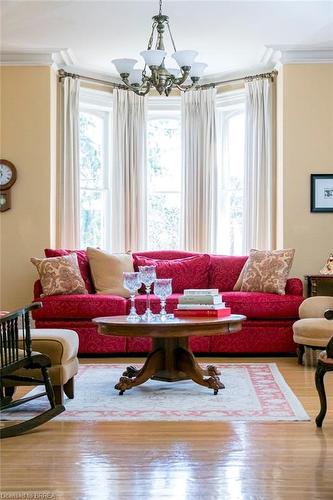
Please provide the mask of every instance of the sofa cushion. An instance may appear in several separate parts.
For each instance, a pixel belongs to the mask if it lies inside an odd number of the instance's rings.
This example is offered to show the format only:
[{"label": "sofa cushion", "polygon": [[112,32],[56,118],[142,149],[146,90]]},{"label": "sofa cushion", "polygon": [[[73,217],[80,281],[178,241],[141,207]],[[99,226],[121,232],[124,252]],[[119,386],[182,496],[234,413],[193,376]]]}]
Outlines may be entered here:
[{"label": "sofa cushion", "polygon": [[125,298],[129,298],[130,294],[128,290],[123,286],[123,272],[134,272],[133,266],[132,255],[129,253],[125,253],[111,254],[95,248],[87,247],[87,253],[88,257],[94,284],[97,294],[118,295]]},{"label": "sofa cushion", "polygon": [[209,280],[209,288],[217,288],[221,291],[232,291],[235,284],[237,280],[244,265],[248,258],[247,256],[236,256],[214,255],[210,255]]},{"label": "sofa cushion", "polygon": [[206,254],[197,255],[180,259],[164,260],[154,259],[135,254],[134,256],[134,267],[137,272],[139,266],[155,265],[157,278],[172,278],[172,289],[174,293],[182,293],[187,288],[208,288],[208,272],[210,260],[210,256]]},{"label": "sofa cushion", "polygon": [[57,249],[53,249],[45,248],[44,251],[46,257],[55,257],[60,256],[67,255],[74,252],[77,256],[79,266],[81,275],[85,283],[85,286],[88,292],[89,293],[93,293],[94,289],[92,280],[88,258],[86,250],[75,250]]},{"label": "sofa cushion", "polygon": [[126,299],[118,296],[106,295],[87,294],[85,295],[50,296],[38,300],[44,305],[42,308],[35,311],[33,315],[34,319],[73,319],[77,320],[82,319],[90,319],[103,316],[107,316],[122,315],[126,314]]},{"label": "sofa cushion", "polygon": [[40,279],[43,291],[43,295],[50,296],[50,295],[73,294],[86,294],[88,293],[78,265],[77,255],[72,253],[67,255],[42,259],[36,258],[30,258],[31,262],[36,266]]},{"label": "sofa cushion", "polygon": [[259,292],[237,292],[232,291],[222,293],[223,300],[231,310],[232,314],[244,314],[249,319],[298,319],[298,308],[304,299],[302,296],[290,295],[281,295]]},{"label": "sofa cushion", "polygon": [[294,249],[289,249],[266,251],[251,249],[249,256],[242,274],[242,278],[241,291],[248,292],[248,291],[259,292],[264,292],[280,294],[285,294],[285,288],[290,269],[291,269],[295,251]]}]

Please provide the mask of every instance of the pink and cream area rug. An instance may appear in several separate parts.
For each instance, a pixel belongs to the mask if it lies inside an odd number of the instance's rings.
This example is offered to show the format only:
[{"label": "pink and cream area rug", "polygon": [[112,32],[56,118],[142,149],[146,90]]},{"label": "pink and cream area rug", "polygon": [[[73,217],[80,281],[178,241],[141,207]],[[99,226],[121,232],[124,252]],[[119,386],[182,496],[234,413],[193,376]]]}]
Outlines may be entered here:
[{"label": "pink and cream area rug", "polygon": [[[65,399],[66,411],[56,417],[56,421],[233,421],[305,421],[310,419],[300,402],[284,380],[275,363],[225,363],[216,365],[221,371],[221,379],[226,386],[214,397],[213,391],[190,381],[185,381],[172,383],[149,380],[144,384],[130,390],[119,396],[114,386],[127,365],[121,364],[82,364],[75,380],[75,399]],[[29,415],[33,416],[34,411],[41,411],[45,404],[42,398],[2,414],[3,420],[25,418]]]}]

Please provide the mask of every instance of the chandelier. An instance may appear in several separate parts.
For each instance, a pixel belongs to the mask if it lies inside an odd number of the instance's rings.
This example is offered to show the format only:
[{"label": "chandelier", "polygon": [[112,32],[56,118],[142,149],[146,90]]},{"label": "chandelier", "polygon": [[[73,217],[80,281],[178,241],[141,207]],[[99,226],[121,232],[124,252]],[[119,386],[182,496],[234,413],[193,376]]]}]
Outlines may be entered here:
[{"label": "chandelier", "polygon": [[[137,94],[143,96],[147,94],[151,88],[155,88],[159,94],[168,96],[172,89],[176,88],[182,91],[185,91],[195,86],[203,74],[207,64],[194,61],[198,53],[193,50],[183,50],[177,51],[171,31],[169,23],[169,17],[162,14],[162,0],[159,0],[159,14],[153,17],[152,31],[148,43],[147,50],[140,52],[144,60],[145,64],[143,69],[133,69],[138,60],[132,59],[116,59],[112,60],[125,86]],[[166,28],[170,37],[174,51],[172,57],[180,68],[165,68],[165,58],[167,54],[164,43],[164,33]],[[188,85],[183,85],[189,76],[192,83]],[[153,48],[155,38],[155,48]]]}]

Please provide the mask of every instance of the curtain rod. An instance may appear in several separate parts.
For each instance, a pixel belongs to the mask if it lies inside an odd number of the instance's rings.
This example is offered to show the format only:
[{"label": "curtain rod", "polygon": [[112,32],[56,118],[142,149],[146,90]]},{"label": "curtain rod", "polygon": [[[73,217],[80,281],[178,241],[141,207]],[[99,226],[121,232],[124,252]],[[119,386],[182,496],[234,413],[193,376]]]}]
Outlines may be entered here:
[{"label": "curtain rod", "polygon": [[[213,87],[216,87],[233,83],[251,81],[257,79],[269,78],[273,81],[279,72],[273,71],[271,72],[253,75],[222,81],[217,82],[213,82],[201,85],[196,87],[197,89]],[[61,68],[58,72],[59,80],[60,82],[66,77],[76,78],[81,80],[98,84],[103,85],[111,86],[113,88],[118,88],[122,89],[127,90],[127,86],[118,83],[87,76],[67,72]]]},{"label": "curtain rod", "polygon": [[274,71],[266,73],[251,75],[243,77],[227,80],[217,82],[213,82],[201,85],[195,88],[201,88],[216,87],[233,83],[248,81],[252,81],[256,79],[263,79],[268,78],[274,81],[275,77],[277,76],[278,72],[274,70]]},{"label": "curtain rod", "polygon": [[75,79],[79,79],[84,81],[110,86],[113,88],[118,88],[126,90],[128,88],[124,85],[118,83],[87,76],[85,76],[73,73],[66,72],[65,70],[61,69],[58,72],[59,79],[60,83],[65,77],[70,77]]}]

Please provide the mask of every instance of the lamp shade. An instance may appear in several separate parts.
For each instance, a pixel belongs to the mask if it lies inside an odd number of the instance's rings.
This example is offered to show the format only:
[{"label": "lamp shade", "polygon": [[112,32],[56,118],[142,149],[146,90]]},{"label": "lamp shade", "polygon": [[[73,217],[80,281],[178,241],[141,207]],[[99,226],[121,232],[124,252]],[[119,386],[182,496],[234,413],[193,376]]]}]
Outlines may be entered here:
[{"label": "lamp shade", "polygon": [[115,66],[119,74],[125,74],[123,73],[129,74],[133,70],[135,63],[136,65],[137,60],[133,59],[129,59],[123,58],[125,59],[116,59],[112,60],[112,62]]},{"label": "lamp shade", "polygon": [[181,68],[185,66],[192,66],[192,64],[195,58],[198,54],[198,52],[190,50],[181,50],[183,51],[178,51],[173,54],[172,55],[172,56],[176,61]]},{"label": "lamp shade", "polygon": [[147,66],[160,66],[163,60],[166,55],[166,51],[160,50],[147,50],[140,52],[140,54],[143,58]]},{"label": "lamp shade", "polygon": [[141,69],[133,69],[130,74],[129,76],[129,80],[130,84],[137,84],[141,85],[142,83],[143,76],[142,74],[143,70]]},{"label": "lamp shade", "polygon": [[200,78],[203,74],[207,66],[207,64],[206,63],[194,62],[191,67],[190,74],[191,77],[196,77]]}]

